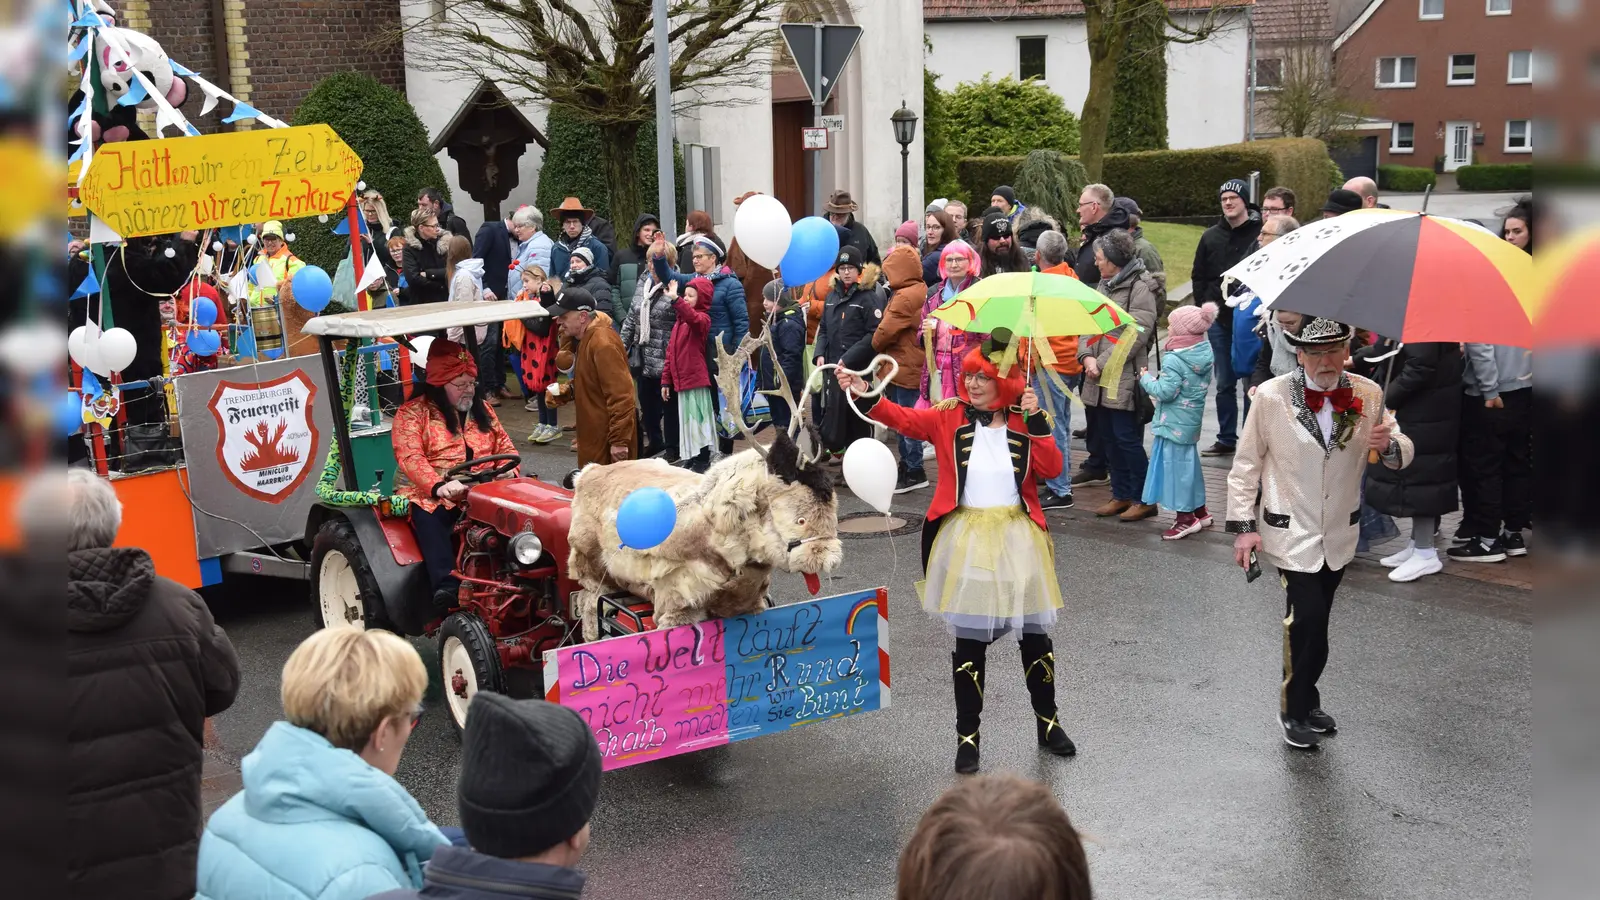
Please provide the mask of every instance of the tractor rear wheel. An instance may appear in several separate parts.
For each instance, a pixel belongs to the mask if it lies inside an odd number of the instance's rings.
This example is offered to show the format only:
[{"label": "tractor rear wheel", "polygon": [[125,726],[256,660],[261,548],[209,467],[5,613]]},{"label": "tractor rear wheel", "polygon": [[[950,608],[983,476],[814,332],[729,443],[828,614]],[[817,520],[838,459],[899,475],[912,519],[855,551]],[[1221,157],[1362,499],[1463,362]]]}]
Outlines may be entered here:
[{"label": "tractor rear wheel", "polygon": [[310,591],[314,625],[323,628],[339,625],[352,625],[359,628],[386,628],[381,592],[354,527],[344,518],[336,516],[322,523],[313,541],[310,570]]},{"label": "tractor rear wheel", "polygon": [[451,721],[459,737],[465,724],[471,699],[480,691],[507,693],[505,675],[495,641],[481,618],[473,612],[460,611],[449,615],[438,633],[439,661],[443,690]]}]

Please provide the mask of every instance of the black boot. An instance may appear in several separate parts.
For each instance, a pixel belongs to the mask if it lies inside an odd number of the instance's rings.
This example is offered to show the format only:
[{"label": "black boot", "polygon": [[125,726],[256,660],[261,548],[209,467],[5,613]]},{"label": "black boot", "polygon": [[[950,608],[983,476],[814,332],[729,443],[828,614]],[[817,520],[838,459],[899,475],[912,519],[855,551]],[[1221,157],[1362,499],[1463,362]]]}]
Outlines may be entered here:
[{"label": "black boot", "polygon": [[952,654],[953,682],[956,710],[956,725],[958,740],[954,771],[963,774],[977,773],[979,766],[980,746],[979,723],[982,709],[986,644],[977,640],[958,639],[956,649]]},{"label": "black boot", "polygon": [[1025,672],[1025,680],[1036,718],[1036,733],[1038,744],[1056,755],[1067,756],[1075,755],[1077,749],[1058,721],[1055,694],[1053,643],[1047,635],[1029,633],[1023,635],[1020,645],[1022,662]]}]

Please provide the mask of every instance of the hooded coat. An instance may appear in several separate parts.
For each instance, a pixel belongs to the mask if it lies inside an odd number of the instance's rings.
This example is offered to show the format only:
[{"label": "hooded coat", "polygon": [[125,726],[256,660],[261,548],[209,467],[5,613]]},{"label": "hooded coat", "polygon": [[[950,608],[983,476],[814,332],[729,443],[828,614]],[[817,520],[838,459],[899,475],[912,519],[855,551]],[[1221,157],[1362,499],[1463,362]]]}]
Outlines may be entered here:
[{"label": "hooded coat", "polygon": [[[742,283],[730,268],[725,265],[706,277],[713,284],[714,292],[709,309],[709,336],[720,338],[727,353],[733,353],[742,339],[749,333],[749,315]],[[656,259],[655,268],[659,278],[670,278],[678,283],[680,290],[696,277],[702,277],[691,271],[687,274],[671,272],[663,256]],[[707,358],[714,358],[709,343],[706,349]]]},{"label": "hooded coat", "polygon": [[630,458],[637,458],[637,404],[634,386],[621,338],[608,315],[598,312],[576,345],[571,383],[576,411],[577,464],[579,468],[591,463],[604,464],[612,462],[610,447],[627,446]]},{"label": "hooded coat", "polygon": [[1212,378],[1214,355],[1209,341],[1203,340],[1196,344],[1177,350],[1162,351],[1159,373],[1149,372],[1139,377],[1139,387],[1149,393],[1157,405],[1151,427],[1153,435],[1175,443],[1193,445],[1198,443],[1201,430],[1206,399]]},{"label": "hooded coat", "polygon": [[921,263],[914,249],[902,245],[891,251],[883,266],[891,295],[871,340],[874,353],[884,353],[894,358],[900,367],[891,383],[898,387],[915,390],[921,388],[925,358],[920,339],[924,304],[927,298]]},{"label": "hooded coat", "polygon": [[676,392],[712,386],[706,354],[709,338],[711,297],[698,296],[693,305],[684,298],[681,291],[673,303],[677,320],[671,329],[662,384]]},{"label": "hooded coat", "polygon": [[1387,374],[1391,361],[1368,362],[1372,357],[1385,355],[1395,348],[1393,342],[1385,340],[1356,352],[1355,370],[1382,385],[1387,381],[1383,403],[1393,412],[1401,430],[1411,439],[1416,453],[1410,466],[1400,470],[1390,469],[1381,463],[1368,466],[1364,500],[1374,509],[1393,517],[1441,516],[1458,509],[1457,454],[1461,418],[1464,360],[1458,344],[1433,342],[1404,344],[1392,360],[1393,375]]},{"label": "hooded coat", "polygon": [[567,285],[581,288],[587,291],[593,299],[595,311],[607,314],[615,320],[620,315],[615,308],[612,289],[606,278],[604,271],[597,266],[592,266],[580,273],[569,268],[565,281]]},{"label": "hooded coat", "polygon": [[1017,240],[1030,256],[1036,248],[1039,237],[1047,231],[1062,231],[1059,223],[1037,206],[1024,206],[1022,212],[1013,221],[1013,229]]},{"label": "hooded coat", "polygon": [[281,721],[274,723],[241,765],[244,788],[213,814],[201,839],[196,900],[278,900],[282,898],[311,898],[315,900],[361,900],[379,892],[422,886],[422,865],[448,841],[404,788],[393,778],[349,750],[337,748],[316,732]]},{"label": "hooded coat", "polygon": [[[873,337],[883,316],[885,299],[877,284],[880,273],[878,265],[866,263],[855,285],[846,289],[836,276],[825,301],[816,341],[815,355],[827,363],[838,363],[849,369],[859,370],[870,362],[873,356]],[[846,407],[847,400],[836,379],[826,377],[823,381],[823,417],[821,429],[825,446],[832,451],[841,451],[855,439],[870,435],[871,427]]]},{"label": "hooded coat", "polygon": [[[1139,372],[1147,363],[1150,348],[1155,337],[1163,276],[1146,272],[1142,261],[1136,257],[1112,278],[1100,285],[1101,292],[1133,316],[1142,329],[1132,338],[1134,344],[1127,357],[1117,382],[1117,395],[1114,400],[1108,396],[1098,377],[1086,377],[1080,395],[1084,405],[1127,411],[1134,409],[1134,392]],[[1093,336],[1080,342],[1078,356],[1080,363],[1091,356],[1096,358],[1103,378],[1106,366],[1117,346],[1109,336]],[[1121,340],[1129,340],[1121,335],[1116,335]]]},{"label": "hooded coat", "polygon": [[193,896],[201,822],[201,781],[205,719],[228,709],[235,697],[241,676],[234,648],[197,594],[157,574],[147,552],[132,547],[77,550],[67,554],[65,755],[66,842],[59,846],[67,861],[65,898],[187,898]]},{"label": "hooded coat", "polygon": [[646,255],[648,248],[638,242],[638,231],[647,224],[654,224],[659,228],[659,217],[650,213],[642,213],[636,219],[627,245],[619,248],[612,256],[608,279],[618,289],[615,300],[616,314],[619,319],[627,316],[635,297],[639,278],[646,273]]},{"label": "hooded coat", "polygon": [[425,242],[417,235],[414,228],[407,228],[405,234],[406,245],[402,255],[402,272],[407,284],[402,296],[406,306],[447,301],[450,286],[447,280],[445,256],[439,246],[443,239]]}]

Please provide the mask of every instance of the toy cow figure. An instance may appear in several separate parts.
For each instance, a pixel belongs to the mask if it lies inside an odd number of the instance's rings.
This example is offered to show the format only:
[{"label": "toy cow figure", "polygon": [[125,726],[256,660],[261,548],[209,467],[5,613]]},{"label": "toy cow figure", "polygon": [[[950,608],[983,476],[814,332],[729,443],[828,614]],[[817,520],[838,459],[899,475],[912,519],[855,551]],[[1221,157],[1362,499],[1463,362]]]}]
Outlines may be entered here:
[{"label": "toy cow figure", "polygon": [[[701,475],[656,459],[586,466],[576,480],[571,510],[569,575],[582,586],[577,599],[586,640],[598,638],[598,596],[620,590],[651,601],[658,629],[754,612],[764,608],[773,570],[801,573],[813,595],[820,589],[819,575],[832,572],[843,558],[837,533],[837,500],[831,475],[820,465],[820,442],[809,420],[809,403],[802,409],[776,366],[780,378],[777,392],[793,411],[789,432],[779,432],[769,447],[758,443],[738,412],[729,407],[738,428],[752,442],[752,449],[729,455]],[[645,551],[621,547],[615,513],[629,493],[646,486],[663,489],[674,499],[677,511],[676,527],[664,542]],[[747,337],[731,357],[718,344],[719,384],[725,397],[739,397],[738,374],[756,348],[771,341]]]}]

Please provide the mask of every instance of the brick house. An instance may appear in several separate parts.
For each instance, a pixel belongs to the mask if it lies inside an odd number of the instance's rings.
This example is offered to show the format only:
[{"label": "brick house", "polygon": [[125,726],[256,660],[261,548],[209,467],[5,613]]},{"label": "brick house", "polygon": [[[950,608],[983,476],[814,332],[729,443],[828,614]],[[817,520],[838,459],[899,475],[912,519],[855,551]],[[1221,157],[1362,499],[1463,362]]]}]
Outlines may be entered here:
[{"label": "brick house", "polygon": [[1533,71],[1531,18],[1534,0],[1371,0],[1333,42],[1336,64],[1362,99],[1389,124],[1388,140],[1379,140],[1379,161],[1452,171],[1466,164],[1531,162],[1533,145]]},{"label": "brick house", "polygon": [[[231,0],[113,0],[125,24],[156,39],[171,58],[195,70],[236,97],[277,118],[288,121],[303,98],[324,77],[342,71],[361,71],[402,93],[407,89],[403,45],[397,36],[401,25],[400,4],[392,0],[352,0],[254,4]],[[193,124],[206,134],[225,127],[252,127],[248,121],[234,126],[219,125],[228,112],[225,108],[210,116],[192,115]]]}]

